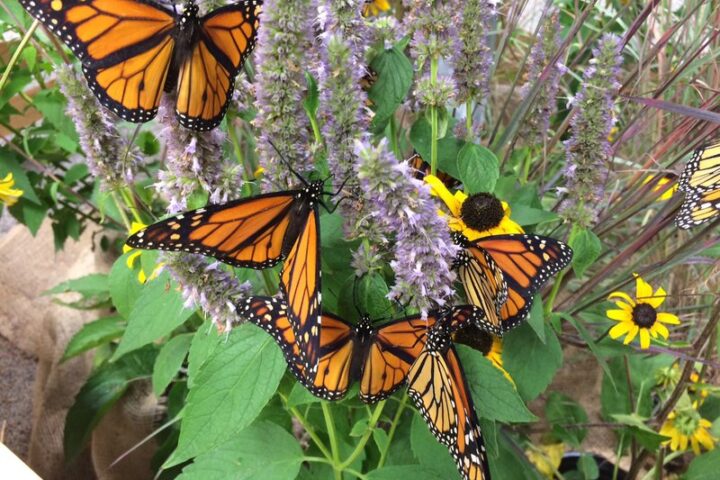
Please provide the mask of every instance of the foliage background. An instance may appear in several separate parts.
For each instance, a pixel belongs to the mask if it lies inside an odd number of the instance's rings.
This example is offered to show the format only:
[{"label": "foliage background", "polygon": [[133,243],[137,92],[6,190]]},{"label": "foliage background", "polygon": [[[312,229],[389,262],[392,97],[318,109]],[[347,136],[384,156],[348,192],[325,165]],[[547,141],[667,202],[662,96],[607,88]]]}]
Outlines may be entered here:
[{"label": "foliage background", "polygon": [[[563,478],[597,478],[600,474],[582,442],[592,429],[612,430],[615,444],[609,446],[631,472],[627,478],[657,478],[663,463],[667,474],[690,479],[711,478],[720,462],[717,450],[698,456],[662,448],[656,431],[681,399],[696,398],[699,387],[709,392],[697,409],[720,437],[720,401],[717,394],[718,348],[718,222],[684,233],[671,224],[682,195],[658,203],[657,181],[662,174],[680,172],[688,152],[716,136],[719,84],[717,64],[719,12],[717,2],[557,1],[541,6],[541,23],[557,10],[559,39],[519,21],[529,2],[514,0],[499,5],[497,18],[474,34],[486,36],[492,49],[488,89],[477,94],[476,137],[466,141],[451,124],[462,123],[463,106],[450,102],[424,106],[414,97],[423,72],[401,32],[389,24],[387,41],[373,44],[367,60],[379,76],[368,94],[375,115],[367,129],[376,145],[383,136],[400,159],[415,149],[426,158],[432,158],[431,110],[436,107],[442,126],[437,156],[439,167],[461,178],[466,190],[490,190],[511,205],[514,219],[527,230],[569,240],[576,252],[573,268],[536,302],[529,322],[506,337],[502,356],[514,386],[477,350],[459,347],[482,424],[496,478],[540,478],[538,457],[551,458],[549,444],[583,453],[577,467]],[[275,293],[272,275],[209,266],[202,260],[162,256],[166,269],[142,284],[137,277],[154,273],[159,254],[145,251],[130,267],[121,246],[133,216],[147,223],[171,210],[256,192],[259,185],[247,181],[262,162],[262,117],[258,122],[257,79],[252,65],[218,138],[189,134],[163,120],[135,131],[132,125],[112,122],[117,133],[106,137],[104,123],[84,132],[82,120],[68,121],[68,106],[77,116],[89,94],[73,88],[73,71],[56,67],[74,62],[42,28],[27,42],[32,21],[15,1],[0,6],[0,25],[9,52],[20,52],[0,80],[0,124],[5,130],[0,152],[0,178],[11,172],[23,196],[7,212],[34,233],[46,219],[52,223],[56,249],[91,227],[102,226],[101,247],[119,256],[110,272],[58,285],[54,292],[78,292],[75,308],[98,309],[98,320],[84,327],[67,347],[67,358],[93,349],[96,368],[68,413],[64,436],[68,460],[80,453],[100,418],[135,382],[148,382],[163,401],[154,466],[163,478],[337,478],[342,468],[346,478],[455,478],[455,470],[444,447],[438,446],[402,392],[378,406],[365,407],[355,395],[335,404],[317,401],[293,381],[273,340],[251,324],[220,334],[210,324],[236,322],[221,300],[201,293],[223,289],[246,295],[248,281],[255,292]],[[608,170],[603,194],[591,206],[596,218],[563,215],[562,200],[573,195],[564,172],[572,158],[563,147],[580,112],[576,99],[601,37],[608,32],[619,36],[624,46],[613,110],[589,114],[616,118],[608,153],[600,159]],[[633,271],[670,292],[667,307],[683,320],[668,340],[644,350],[608,339],[607,297],[614,290],[632,291]],[[349,295],[354,275],[352,252],[367,245],[365,240],[347,240],[339,213],[322,215],[324,307],[349,319],[357,319],[356,305]],[[327,133],[321,113],[330,103],[319,74],[299,71],[293,114],[308,134]],[[555,376],[573,370],[576,358],[587,358],[603,372],[592,410],[602,413],[593,420],[571,392],[549,388]],[[381,318],[393,306],[383,299],[393,286],[393,272],[386,267],[364,278],[359,308]],[[554,57],[568,69],[559,80],[559,93],[549,99],[539,94],[548,81],[543,68],[532,70],[531,49],[537,36],[554,47]],[[657,380],[675,362],[684,374],[664,389]],[[15,117],[38,112],[41,118],[31,126],[14,129]],[[546,111],[555,110],[537,140],[530,134]],[[314,2],[287,2],[285,14],[295,14]],[[189,157],[200,164],[199,173],[174,163]],[[314,142],[320,172],[329,150]],[[473,145],[475,168],[466,168],[467,145]],[[691,369],[697,372],[697,385],[688,393]],[[138,161],[135,176],[127,178],[125,167]],[[87,138],[101,141],[99,150]],[[642,104],[628,97],[649,99]]]}]

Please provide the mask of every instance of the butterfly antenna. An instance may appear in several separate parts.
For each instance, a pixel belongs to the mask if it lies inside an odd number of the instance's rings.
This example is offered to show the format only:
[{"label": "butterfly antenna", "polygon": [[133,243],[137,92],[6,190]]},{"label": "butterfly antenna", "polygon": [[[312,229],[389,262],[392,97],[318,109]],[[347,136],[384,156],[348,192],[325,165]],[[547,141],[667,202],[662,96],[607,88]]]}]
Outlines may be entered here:
[{"label": "butterfly antenna", "polygon": [[290,163],[284,155],[280,151],[274,143],[270,140],[267,142],[272,146],[275,151],[291,173],[300,180],[303,185],[308,186],[308,183],[303,176],[300,175],[297,171],[293,169]]},{"label": "butterfly antenna", "polygon": [[[336,192],[326,192],[333,197],[334,197],[341,193],[342,191],[345,187],[347,183],[350,179],[349,175],[342,183]],[[328,178],[328,179],[333,176],[331,174]]]}]

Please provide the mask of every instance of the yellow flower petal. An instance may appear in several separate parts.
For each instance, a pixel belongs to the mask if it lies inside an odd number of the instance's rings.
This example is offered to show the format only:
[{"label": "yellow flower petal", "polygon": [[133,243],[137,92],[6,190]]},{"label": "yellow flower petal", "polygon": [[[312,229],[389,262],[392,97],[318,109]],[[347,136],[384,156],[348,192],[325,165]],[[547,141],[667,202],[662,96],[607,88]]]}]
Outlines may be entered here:
[{"label": "yellow flower petal", "polygon": [[616,339],[625,334],[629,332],[632,328],[634,324],[627,322],[621,322],[612,327],[609,332],[609,336],[613,339]]},{"label": "yellow flower petal", "polygon": [[669,338],[669,332],[667,328],[661,323],[656,321],[652,327],[651,327],[650,331],[654,338],[656,338],[658,334],[659,335],[665,339]]},{"label": "yellow flower petal", "polygon": [[666,296],[667,296],[665,291],[661,286],[650,298],[644,299],[641,302],[639,298],[640,303],[645,303],[657,309],[665,300]]},{"label": "yellow flower petal", "polygon": [[614,298],[618,298],[623,300],[632,307],[636,305],[635,301],[627,294],[623,292],[617,291],[616,292],[612,292],[608,297],[609,300],[613,300]]},{"label": "yellow flower petal", "polygon": [[431,194],[439,197],[447,206],[453,216],[457,217],[460,215],[461,203],[447,188],[443,182],[440,179],[433,175],[425,175],[424,180],[431,188]]},{"label": "yellow flower petal", "polygon": [[607,317],[612,320],[624,322],[632,321],[632,315],[628,312],[624,310],[607,310],[606,313]]},{"label": "yellow flower petal", "polygon": [[141,268],[138,274],[138,279],[139,283],[144,284],[147,280],[147,278],[143,270]]},{"label": "yellow flower petal", "polygon": [[690,440],[691,447],[695,455],[700,455],[701,452],[699,444],[696,438],[693,436]]},{"label": "yellow flower petal", "polygon": [[[137,250],[130,255],[129,254],[126,260],[126,264],[129,269],[133,269],[134,268],[134,264],[138,257],[141,255],[142,251],[141,250]],[[132,248],[129,249],[132,250]]]},{"label": "yellow flower petal", "polygon": [[683,451],[687,449],[689,438],[682,434],[680,438],[679,449]]},{"label": "yellow flower petal", "polygon": [[657,315],[656,321],[668,324],[676,325],[680,324],[680,319],[675,315],[670,313],[664,312],[658,312]]},{"label": "yellow flower petal", "polygon": [[638,300],[640,302],[645,299],[652,297],[653,293],[652,287],[644,280],[638,274],[634,273],[636,280],[636,297]]},{"label": "yellow flower petal", "polygon": [[649,330],[646,328],[641,328],[639,329],[640,339],[640,343],[641,349],[645,349],[649,348],[650,344],[651,343]]},{"label": "yellow flower petal", "polygon": [[634,324],[632,324],[628,333],[623,343],[626,345],[630,343],[634,340],[637,335],[639,330],[640,330],[638,326]]},{"label": "yellow flower petal", "polygon": [[7,205],[10,206],[14,205],[22,195],[24,192],[21,190],[13,188],[15,184],[12,173],[8,173],[0,182],[0,200]]}]

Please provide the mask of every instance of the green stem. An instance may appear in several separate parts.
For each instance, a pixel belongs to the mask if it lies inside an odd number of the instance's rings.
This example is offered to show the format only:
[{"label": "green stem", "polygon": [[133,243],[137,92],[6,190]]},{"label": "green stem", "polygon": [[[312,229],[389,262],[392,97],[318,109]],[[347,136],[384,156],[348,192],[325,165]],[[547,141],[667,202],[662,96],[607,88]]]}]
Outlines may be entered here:
[{"label": "green stem", "polygon": [[334,476],[336,480],[341,480],[342,476],[341,473],[342,469],[340,467],[340,455],[337,435],[328,402],[323,401],[320,402],[324,417],[330,441],[330,445],[333,463]]},{"label": "green stem", "polygon": [[126,213],[122,203],[120,201],[116,192],[114,190],[111,195],[120,215],[123,222],[128,232],[131,230],[131,223]]},{"label": "green stem", "polygon": [[37,28],[40,24],[39,20],[35,20],[21,40],[17,48],[13,54],[0,80],[0,92],[3,90],[9,78],[11,72],[18,61],[22,52]]},{"label": "green stem", "polygon": [[378,469],[382,467],[387,459],[389,448],[392,443],[393,438],[398,425],[402,414],[406,406],[408,398],[406,392],[402,397],[394,416],[388,433],[388,437],[386,446],[381,453],[381,456],[378,462],[377,467]]},{"label": "green stem", "polygon": [[468,99],[466,103],[466,138],[469,140],[473,139],[473,132],[472,128],[473,124],[473,112],[472,99]]},{"label": "green stem", "polygon": [[139,213],[132,196],[129,191],[125,188],[119,188],[120,194],[124,201],[128,209],[132,215],[134,220],[138,223],[143,223],[142,219],[139,214]]},{"label": "green stem", "polygon": [[389,123],[390,129],[390,137],[391,147],[395,156],[399,161],[402,157],[402,154],[399,148],[398,140],[397,135],[397,122],[394,116],[392,116]]},{"label": "green stem", "polygon": [[[438,158],[438,137],[439,133],[438,118],[438,113],[437,109],[434,105],[430,107],[431,119],[431,163],[430,161],[432,175],[436,175]],[[438,69],[438,58],[433,58],[430,65],[431,73],[431,84],[433,89],[437,83]]]},{"label": "green stem", "polygon": [[323,140],[317,119],[315,115],[308,115],[310,121],[314,136],[315,140],[319,145],[323,145],[324,144]]},{"label": "green stem", "polygon": [[287,407],[287,399],[284,395],[280,394],[283,402],[290,412],[298,421],[309,435],[319,449],[327,459],[327,463],[333,464],[332,459],[332,455],[330,451],[304,417],[296,407]]},{"label": "green stem", "polygon": [[381,401],[376,407],[369,421],[367,430],[363,435],[353,451],[350,455],[338,468],[340,471],[344,470],[355,461],[357,457],[361,454],[374,430],[384,408],[386,401]]}]

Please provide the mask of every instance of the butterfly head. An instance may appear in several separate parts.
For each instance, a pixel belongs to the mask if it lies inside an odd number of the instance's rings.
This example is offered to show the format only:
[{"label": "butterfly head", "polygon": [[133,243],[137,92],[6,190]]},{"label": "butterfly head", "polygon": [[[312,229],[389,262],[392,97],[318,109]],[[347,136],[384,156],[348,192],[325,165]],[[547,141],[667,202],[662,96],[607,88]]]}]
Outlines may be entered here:
[{"label": "butterfly head", "polygon": [[186,4],[182,15],[179,21],[180,29],[184,30],[192,27],[197,19],[199,14],[199,8],[196,4],[194,0],[189,0]]},{"label": "butterfly head", "polygon": [[319,201],[322,197],[324,193],[324,180],[316,180],[309,184],[305,189],[307,194],[314,200]]}]

